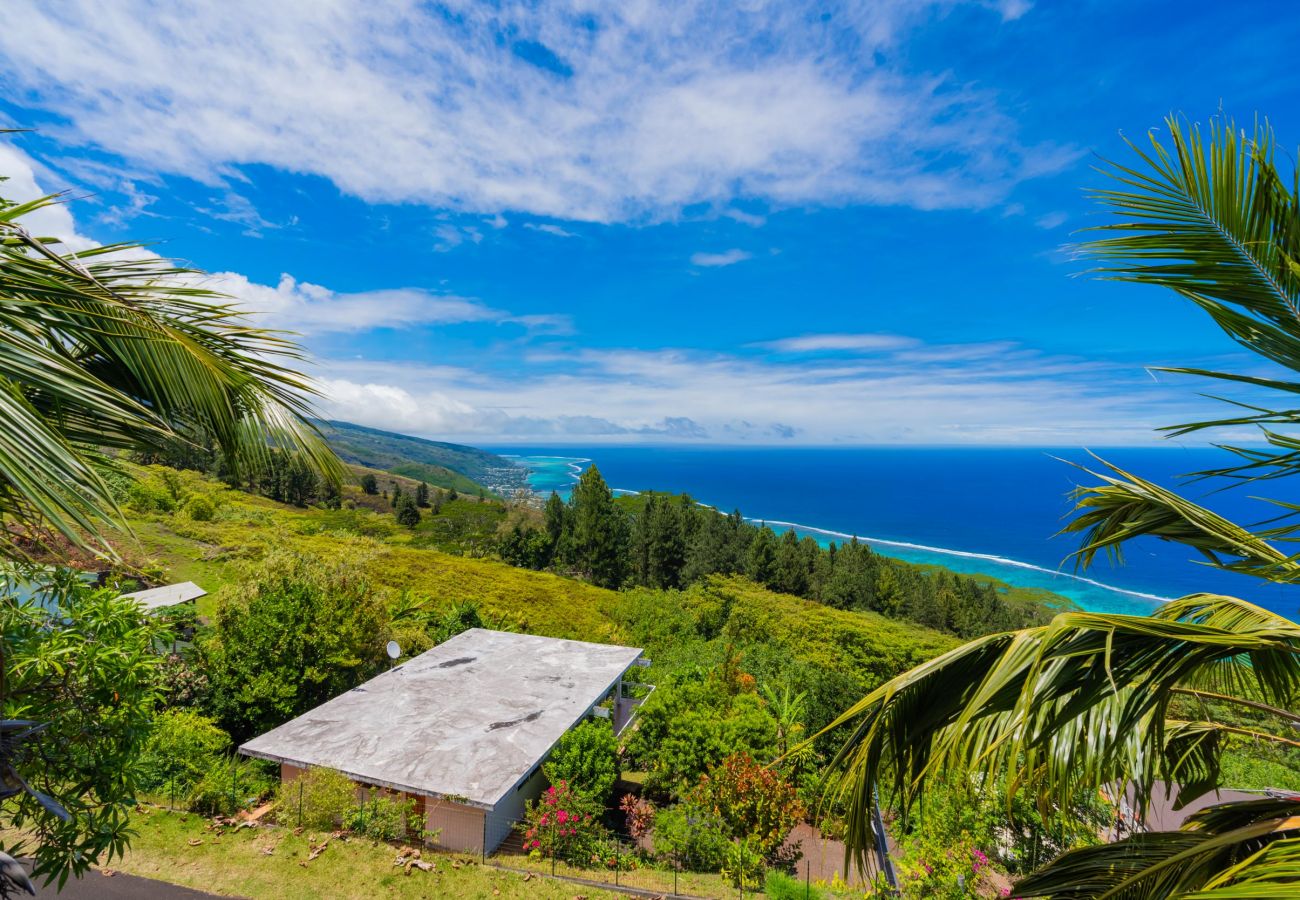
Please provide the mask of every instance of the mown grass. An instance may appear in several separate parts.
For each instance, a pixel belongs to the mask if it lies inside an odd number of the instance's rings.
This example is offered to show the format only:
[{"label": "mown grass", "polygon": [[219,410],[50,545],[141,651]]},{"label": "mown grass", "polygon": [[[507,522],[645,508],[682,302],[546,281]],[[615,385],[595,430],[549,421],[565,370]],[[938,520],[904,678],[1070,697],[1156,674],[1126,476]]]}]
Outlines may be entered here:
[{"label": "mown grass", "polygon": [[592,892],[588,888],[535,876],[530,878],[480,865],[475,857],[424,850],[421,857],[435,866],[433,872],[406,871],[393,865],[397,848],[364,838],[333,838],[318,858],[308,861],[312,846],[328,835],[302,833],[277,827],[211,829],[207,820],[195,815],[148,809],[134,815],[133,824],[138,833],[125,857],[112,863],[112,869],[220,894],[262,900],[370,900],[374,898],[417,898],[446,897],[509,900],[520,898],[568,898]]}]

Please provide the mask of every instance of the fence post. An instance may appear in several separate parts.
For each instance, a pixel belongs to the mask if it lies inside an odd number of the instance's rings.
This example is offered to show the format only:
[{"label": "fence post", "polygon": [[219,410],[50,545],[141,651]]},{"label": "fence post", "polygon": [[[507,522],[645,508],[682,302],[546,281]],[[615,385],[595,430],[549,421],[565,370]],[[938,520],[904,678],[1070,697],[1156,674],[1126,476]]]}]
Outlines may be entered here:
[{"label": "fence post", "polygon": [[299,787],[297,825],[300,829],[302,826],[303,798],[303,791],[304,787],[303,780],[305,773],[300,772],[298,777]]},{"label": "fence post", "polygon": [[550,826],[552,832],[551,843],[552,860],[551,873],[553,877],[556,872],[556,865],[557,849],[555,833],[555,822],[553,816],[552,818]]},{"label": "fence post", "polygon": [[680,861],[679,854],[675,854],[673,873],[673,894],[678,895],[678,872],[680,868]]},{"label": "fence post", "polygon": [[805,900],[809,900],[810,896],[810,859],[805,858]]},{"label": "fence post", "polygon": [[481,847],[481,863],[486,864],[486,849],[488,837],[488,819],[491,814],[491,810],[484,812],[483,823],[483,833]]},{"label": "fence post", "polygon": [[231,798],[232,815],[238,810],[236,796],[237,790],[236,783],[238,771],[237,766],[232,764]]}]

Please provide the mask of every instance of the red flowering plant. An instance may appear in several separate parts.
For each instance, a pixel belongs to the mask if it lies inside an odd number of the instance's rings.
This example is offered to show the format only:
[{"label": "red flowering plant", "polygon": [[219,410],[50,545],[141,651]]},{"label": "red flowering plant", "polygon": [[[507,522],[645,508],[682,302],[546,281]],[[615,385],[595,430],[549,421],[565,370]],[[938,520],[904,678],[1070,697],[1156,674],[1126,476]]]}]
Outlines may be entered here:
[{"label": "red flowering plant", "polygon": [[592,801],[575,792],[566,781],[561,780],[547,789],[537,800],[528,802],[524,822],[520,827],[525,852],[545,858],[554,858],[580,866],[599,864],[600,856],[598,849],[607,833],[599,818],[601,811]]}]

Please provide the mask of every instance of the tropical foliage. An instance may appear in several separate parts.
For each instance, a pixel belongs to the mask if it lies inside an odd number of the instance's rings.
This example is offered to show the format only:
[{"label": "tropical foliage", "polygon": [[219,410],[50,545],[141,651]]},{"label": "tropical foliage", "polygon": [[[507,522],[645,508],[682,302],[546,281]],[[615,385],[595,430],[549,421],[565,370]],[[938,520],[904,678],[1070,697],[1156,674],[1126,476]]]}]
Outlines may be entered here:
[{"label": "tropical foliage", "polygon": [[4,839],[3,850],[14,856],[35,854],[35,876],[64,882],[70,873],[84,872],[97,859],[120,855],[132,834],[128,819],[138,785],[138,760],[146,739],[156,699],[159,657],[153,648],[167,636],[161,625],[144,615],[137,604],[112,589],[94,589],[70,572],[6,571],[0,574],[0,737],[0,790],[6,823],[25,835],[14,842]]},{"label": "tropical foliage", "polygon": [[[879,686],[843,716],[855,729],[833,762],[848,810],[848,844],[860,856],[872,844],[868,820],[873,790],[879,785],[906,815],[938,777],[1001,783],[1009,794],[1029,789],[1045,814],[1068,808],[1081,793],[1108,785],[1130,785],[1140,815],[1156,791],[1169,791],[1179,805],[1221,784],[1224,754],[1241,739],[1295,750],[1293,723],[1300,720],[1300,624],[1230,596],[1194,595],[1168,604],[1151,617],[1066,613],[1044,626],[981,638]],[[1259,426],[1268,449],[1227,446],[1237,462],[1196,476],[1238,484],[1270,481],[1300,471],[1300,444],[1282,429],[1300,421],[1288,398],[1300,390],[1293,373],[1300,368],[1300,219],[1295,176],[1278,172],[1272,133],[1264,126],[1248,139],[1230,124],[1210,127],[1208,137],[1170,118],[1168,146],[1155,137],[1137,167],[1111,167],[1119,186],[1096,196],[1119,220],[1099,227],[1108,235],[1085,246],[1110,278],[1169,287],[1207,312],[1237,343],[1272,364],[1279,374],[1258,375],[1189,368],[1164,369],[1255,389],[1228,417],[1172,427],[1170,433],[1185,434],[1220,426]],[[1180,832],[1139,832],[1119,842],[1068,852],[1016,885],[1018,896],[1087,897],[1290,897],[1300,858],[1300,796],[1285,796],[1214,806],[1189,818]],[[1118,556],[1125,541],[1152,535],[1186,545],[1218,568],[1284,583],[1296,581],[1300,568],[1284,546],[1300,534],[1295,522],[1245,528],[1144,479],[1111,466],[1098,486],[1077,491],[1079,516],[1066,529],[1084,535],[1078,559],[1086,566],[1099,551]],[[1289,503],[1276,503],[1277,514],[1296,512]]]},{"label": "tropical foliage", "polygon": [[340,469],[331,451],[305,420],[312,385],[289,367],[300,358],[296,346],[280,334],[249,326],[236,306],[198,284],[197,272],[177,267],[131,243],[62,252],[56,240],[31,233],[24,223],[32,214],[61,200],[51,195],[21,204],[0,199],[0,382],[0,523],[0,556],[24,555],[34,544],[48,546],[54,534],[71,543],[109,553],[103,530],[121,522],[117,504],[101,473],[111,464],[104,450],[151,450],[211,441],[235,469],[266,458],[268,439],[303,456],[315,470],[337,475]]}]

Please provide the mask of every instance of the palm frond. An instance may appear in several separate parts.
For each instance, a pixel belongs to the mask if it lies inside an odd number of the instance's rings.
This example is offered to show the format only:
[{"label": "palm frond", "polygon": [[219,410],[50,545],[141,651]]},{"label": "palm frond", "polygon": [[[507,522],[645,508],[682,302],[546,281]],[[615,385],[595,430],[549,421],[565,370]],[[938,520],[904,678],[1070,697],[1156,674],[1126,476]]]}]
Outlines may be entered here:
[{"label": "palm frond", "polygon": [[22,537],[50,527],[75,544],[111,553],[103,535],[105,526],[121,520],[112,497],[99,475],[103,460],[97,450],[156,449],[189,433],[209,434],[234,468],[263,463],[272,444],[301,454],[314,469],[337,479],[342,467],[309,421],[314,387],[291,367],[302,353],[286,334],[248,326],[241,311],[222,296],[197,286],[200,273],[176,266],[129,243],[61,254],[53,242],[29,234],[22,218],[60,199],[51,195],[21,204],[0,203],[0,527],[0,555],[19,554]]},{"label": "palm frond", "polygon": [[1194,796],[1217,783],[1223,735],[1231,730],[1215,722],[1181,722],[1168,715],[1177,690],[1189,684],[1249,690],[1266,702],[1289,703],[1300,687],[1300,625],[1235,598],[1199,595],[1168,604],[1157,617],[1064,613],[1045,626],[983,638],[952,651],[880,686],[826,729],[852,725],[853,731],[829,767],[848,812],[846,843],[861,859],[872,847],[868,817],[872,790],[877,785],[905,812],[921,798],[928,780],[939,773],[962,773],[986,784],[1005,782],[1009,792],[1032,790],[1043,806],[1066,807],[1079,792],[1108,784],[1135,782],[1140,809],[1158,782],[1180,785],[1185,796]]},{"label": "palm frond", "polygon": [[1300,530],[1300,525],[1292,525],[1264,532],[1251,531],[1181,496],[1098,458],[1111,474],[1082,469],[1103,483],[1075,490],[1077,516],[1062,529],[1062,533],[1083,533],[1082,546],[1072,554],[1083,568],[1091,565],[1098,552],[1104,552],[1117,562],[1122,561],[1122,544],[1137,537],[1150,536],[1172,541],[1197,549],[1213,567],[1288,582],[1300,580],[1300,561],[1270,544],[1269,539],[1291,540]]}]

